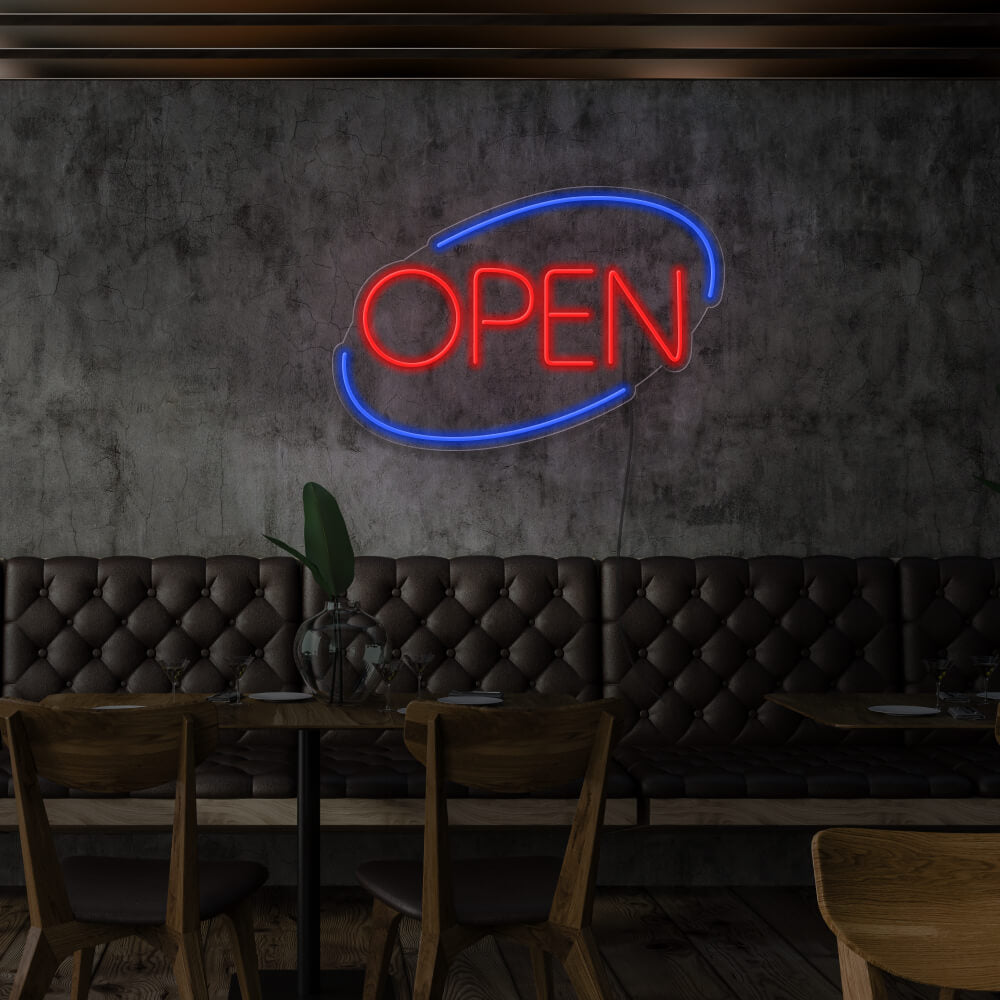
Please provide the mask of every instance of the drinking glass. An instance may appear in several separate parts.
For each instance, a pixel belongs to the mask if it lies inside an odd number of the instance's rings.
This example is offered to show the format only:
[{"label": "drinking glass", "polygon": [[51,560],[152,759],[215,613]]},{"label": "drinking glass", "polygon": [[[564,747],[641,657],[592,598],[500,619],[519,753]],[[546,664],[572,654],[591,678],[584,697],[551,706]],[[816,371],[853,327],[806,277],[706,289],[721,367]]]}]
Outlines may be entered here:
[{"label": "drinking glass", "polygon": [[158,659],[157,662],[166,675],[171,684],[171,692],[172,698],[176,696],[179,683],[191,665],[191,659],[178,660]]},{"label": "drinking glass", "polygon": [[239,657],[233,658],[229,661],[232,675],[234,679],[234,684],[235,696],[234,703],[238,704],[242,701],[240,685],[240,681],[255,658],[251,655],[249,656]]},{"label": "drinking glass", "polygon": [[985,703],[990,702],[990,680],[993,673],[1000,664],[1000,656],[995,654],[973,656],[972,661],[977,673],[983,677],[983,686],[978,697]]},{"label": "drinking glass", "polygon": [[417,681],[416,699],[421,699],[423,696],[423,676],[430,664],[434,658],[434,654],[430,653],[414,654],[415,655],[404,654],[402,659],[406,666],[415,674]]},{"label": "drinking glass", "polygon": [[383,712],[390,713],[395,711],[390,702],[390,691],[391,683],[401,664],[400,660],[393,658],[388,659],[383,659],[377,666],[381,677],[385,684],[385,703],[382,710]]},{"label": "drinking glass", "polygon": [[935,705],[940,710],[944,710],[945,702],[943,684],[953,665],[950,659],[926,659],[922,661],[926,672],[926,676],[933,679],[935,684]]}]

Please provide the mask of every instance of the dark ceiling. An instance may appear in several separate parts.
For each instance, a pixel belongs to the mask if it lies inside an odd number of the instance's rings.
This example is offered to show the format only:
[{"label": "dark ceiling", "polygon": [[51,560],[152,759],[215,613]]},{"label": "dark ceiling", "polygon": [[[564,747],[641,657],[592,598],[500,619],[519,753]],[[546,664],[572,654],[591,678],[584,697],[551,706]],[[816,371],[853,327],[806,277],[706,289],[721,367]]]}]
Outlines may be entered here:
[{"label": "dark ceiling", "polygon": [[196,2],[146,3],[141,14],[126,3],[47,1],[17,4],[0,0],[0,76],[11,78],[191,77],[438,78],[571,78],[604,79],[677,78],[1000,77],[1000,14],[993,3],[882,3],[875,12],[865,6],[828,3],[662,2],[624,0],[609,14],[607,2],[497,1],[491,4],[444,0],[431,6],[400,0],[394,4],[297,2],[294,7],[262,1],[215,3],[209,12]]}]

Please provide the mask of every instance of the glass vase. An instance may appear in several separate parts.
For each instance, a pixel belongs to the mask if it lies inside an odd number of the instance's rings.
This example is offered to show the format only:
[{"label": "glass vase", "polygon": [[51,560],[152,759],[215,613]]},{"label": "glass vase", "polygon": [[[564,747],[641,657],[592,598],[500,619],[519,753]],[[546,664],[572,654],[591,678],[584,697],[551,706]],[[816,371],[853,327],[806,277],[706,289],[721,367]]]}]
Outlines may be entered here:
[{"label": "glass vase", "polygon": [[363,702],[380,682],[379,667],[387,655],[387,637],[384,629],[373,617],[362,611],[357,603],[339,597],[328,602],[323,610],[304,621],[297,631],[294,642],[294,659],[307,690],[320,700],[334,704]]}]

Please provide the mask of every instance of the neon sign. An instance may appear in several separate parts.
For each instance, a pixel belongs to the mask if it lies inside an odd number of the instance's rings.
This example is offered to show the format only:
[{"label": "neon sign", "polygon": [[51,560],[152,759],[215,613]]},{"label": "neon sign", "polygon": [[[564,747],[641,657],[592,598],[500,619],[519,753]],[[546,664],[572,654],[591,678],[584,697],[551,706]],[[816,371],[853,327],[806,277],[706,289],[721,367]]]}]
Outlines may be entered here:
[{"label": "neon sign", "polygon": [[[450,252],[514,222],[566,209],[627,209],[655,216],[692,239],[699,276],[696,292],[689,291],[689,267],[675,263],[666,266],[669,309],[651,308],[633,274],[616,262],[598,260],[551,263],[533,270],[505,261],[475,262],[456,278],[436,264],[414,260],[418,252],[375,273],[357,295],[351,329],[356,330],[362,357],[374,358],[383,369],[418,378],[459,362],[468,373],[480,373],[489,367],[492,337],[515,338],[525,351],[532,342],[538,369],[553,374],[611,373],[620,363],[623,319],[639,330],[654,350],[659,368],[681,371],[691,358],[691,336],[706,313],[722,299],[723,257],[712,232],[689,208],[648,193],[617,189],[568,189],[525,198],[490,210],[434,235],[425,246],[434,255]],[[350,332],[333,354],[335,385],[345,406],[363,426],[397,442],[429,448],[485,448],[525,441],[574,426],[605,413],[631,399],[640,381],[619,383],[575,403],[536,416],[484,426],[427,428],[391,417],[367,401],[355,377]],[[401,346],[392,339],[399,320],[384,329],[379,317],[384,301],[409,293],[435,301],[437,320],[420,329],[419,347]],[[592,329],[596,320],[599,334],[593,344],[581,345],[581,334]],[[501,309],[495,303],[501,294],[514,302]],[[692,325],[689,314],[703,307]]]}]

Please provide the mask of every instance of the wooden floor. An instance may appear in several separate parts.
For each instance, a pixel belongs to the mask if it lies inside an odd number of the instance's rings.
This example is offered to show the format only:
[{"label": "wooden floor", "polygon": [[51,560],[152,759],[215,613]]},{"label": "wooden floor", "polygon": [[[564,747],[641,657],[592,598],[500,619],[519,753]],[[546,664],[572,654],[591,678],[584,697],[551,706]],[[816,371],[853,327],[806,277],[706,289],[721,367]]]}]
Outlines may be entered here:
[{"label": "wooden floor", "polygon": [[[811,889],[768,888],[736,889],[599,889],[595,909],[595,931],[620,1000],[841,1000],[834,939],[819,916]],[[533,1000],[528,956],[519,946],[487,939],[467,950],[451,969],[445,1000]],[[106,1000],[173,1000],[177,994],[171,974],[158,953],[137,939],[125,939],[99,952],[91,995]],[[369,904],[358,889],[327,889],[323,901],[324,967],[362,966]],[[261,968],[293,968],[295,951],[293,894],[289,890],[265,889],[259,895],[255,918]],[[8,998],[23,944],[27,915],[19,890],[0,890],[0,998]],[[230,967],[223,938],[212,923],[204,926],[212,1000],[225,999]],[[414,921],[404,921],[401,934],[402,961],[397,953],[393,971],[399,1000],[408,1000],[419,932]],[[889,1000],[934,1000],[934,990],[893,980]],[[59,971],[48,998],[68,996],[70,969],[68,961]],[[555,1000],[575,1000],[561,969],[557,974]],[[964,993],[962,999],[996,997],[1000,994]]]}]

